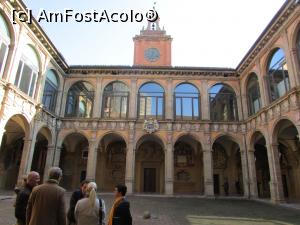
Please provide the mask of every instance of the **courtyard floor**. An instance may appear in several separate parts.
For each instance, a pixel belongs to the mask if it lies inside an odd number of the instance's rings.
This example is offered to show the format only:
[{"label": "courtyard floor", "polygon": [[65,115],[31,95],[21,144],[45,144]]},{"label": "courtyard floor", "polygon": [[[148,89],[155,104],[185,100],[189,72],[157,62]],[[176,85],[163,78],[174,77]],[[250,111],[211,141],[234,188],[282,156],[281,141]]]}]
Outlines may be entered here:
[{"label": "courtyard floor", "polygon": [[[139,196],[129,196],[128,199],[131,204],[131,209],[134,225],[292,225],[300,224],[300,210],[267,204],[263,202],[252,201],[237,199],[212,199],[184,197],[161,197]],[[14,199],[11,192],[0,192],[0,225],[14,225],[15,223],[13,203]],[[113,196],[109,194],[105,194],[101,196],[105,201],[108,213],[113,200]],[[143,219],[143,213],[148,210],[152,216],[150,219]],[[69,201],[70,193],[67,193],[66,198],[67,202]]]}]

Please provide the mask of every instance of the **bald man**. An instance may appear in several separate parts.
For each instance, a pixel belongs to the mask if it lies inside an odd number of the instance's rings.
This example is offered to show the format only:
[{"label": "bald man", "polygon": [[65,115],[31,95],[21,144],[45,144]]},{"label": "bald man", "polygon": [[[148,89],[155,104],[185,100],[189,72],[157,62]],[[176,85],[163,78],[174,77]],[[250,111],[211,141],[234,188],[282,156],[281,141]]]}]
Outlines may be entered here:
[{"label": "bald man", "polygon": [[33,188],[38,185],[39,181],[40,181],[40,177],[39,173],[35,172],[36,171],[32,171],[27,175],[26,182],[23,189],[19,192],[16,199],[15,208],[15,216],[17,219],[17,224],[20,225],[25,225],[26,223],[26,209],[30,194],[31,194]]}]

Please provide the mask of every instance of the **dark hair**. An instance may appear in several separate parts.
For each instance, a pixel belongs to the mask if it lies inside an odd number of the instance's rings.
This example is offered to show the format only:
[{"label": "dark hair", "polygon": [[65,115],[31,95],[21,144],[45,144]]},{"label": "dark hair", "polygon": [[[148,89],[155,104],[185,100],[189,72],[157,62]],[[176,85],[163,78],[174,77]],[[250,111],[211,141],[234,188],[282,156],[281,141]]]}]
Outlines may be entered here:
[{"label": "dark hair", "polygon": [[125,196],[125,195],[127,191],[127,187],[126,186],[122,184],[119,184],[114,187],[118,189],[116,190],[123,195],[121,196]]},{"label": "dark hair", "polygon": [[86,184],[90,183],[90,181],[86,179],[82,181],[81,181],[80,185],[81,187],[85,184]]}]

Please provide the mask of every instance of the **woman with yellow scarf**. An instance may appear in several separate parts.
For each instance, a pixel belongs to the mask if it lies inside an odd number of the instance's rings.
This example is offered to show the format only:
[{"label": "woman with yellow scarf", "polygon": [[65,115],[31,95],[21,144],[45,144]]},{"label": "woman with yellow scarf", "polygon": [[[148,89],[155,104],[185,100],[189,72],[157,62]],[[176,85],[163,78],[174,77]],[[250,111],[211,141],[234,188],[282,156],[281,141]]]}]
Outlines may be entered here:
[{"label": "woman with yellow scarf", "polygon": [[124,185],[120,184],[115,186],[115,191],[114,189],[115,195],[115,200],[109,214],[108,220],[108,224],[106,225],[132,225],[132,217],[130,211],[130,206],[129,202],[125,199],[126,191],[127,193],[127,187]]}]

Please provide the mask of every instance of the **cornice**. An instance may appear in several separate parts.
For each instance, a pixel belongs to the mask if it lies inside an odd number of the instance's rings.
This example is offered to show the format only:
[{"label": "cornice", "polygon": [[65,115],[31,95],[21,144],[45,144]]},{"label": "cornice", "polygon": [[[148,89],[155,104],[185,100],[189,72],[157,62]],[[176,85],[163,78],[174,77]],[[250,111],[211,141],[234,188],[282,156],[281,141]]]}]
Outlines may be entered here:
[{"label": "cornice", "polygon": [[[294,11],[299,4],[298,1],[292,0],[287,0],[274,17],[246,54],[239,64],[236,69],[223,70],[223,68],[214,68],[210,69],[204,68],[196,68],[183,67],[180,69],[175,67],[169,68],[161,68],[159,69],[155,67],[143,68],[130,67],[122,68],[119,66],[106,66],[108,67],[100,66],[69,66],[66,62],[64,58],[57,49],[43,30],[35,19],[33,17],[33,23],[27,25],[40,41],[56,62],[66,73],[78,73],[87,74],[92,73],[113,74],[158,74],[191,75],[212,76],[237,77],[246,70],[256,57],[266,46],[273,37],[276,32],[280,29]],[[26,11],[26,5],[20,0],[10,0],[11,5],[18,11]],[[132,39],[137,39],[141,35],[137,35]],[[166,38],[170,37],[172,41],[172,37],[166,34]]]},{"label": "cornice", "polygon": [[274,36],[275,34],[289,18],[299,4],[298,1],[292,0],[287,0],[284,4],[276,14],[271,21],[246,54],[239,64],[236,69],[238,75],[242,74],[248,67],[253,61],[257,55],[261,52],[262,48],[263,50],[269,42]]},{"label": "cornice", "polygon": [[[65,72],[67,71],[69,66],[68,65],[63,57],[51,41],[47,35],[43,30],[34,17],[32,19],[32,23],[27,25],[30,29],[32,31],[42,44],[56,62]],[[13,8],[19,12],[21,11],[26,12],[27,7],[26,6],[23,2],[22,0],[11,0],[9,1]]]},{"label": "cornice", "polygon": [[67,72],[69,74],[99,74],[122,75],[128,74],[137,75],[178,75],[201,76],[211,76],[232,77],[236,77],[236,73],[234,69],[222,68],[204,68],[198,67],[200,68],[194,67],[138,67],[132,66],[134,67],[128,66],[71,66]]}]

